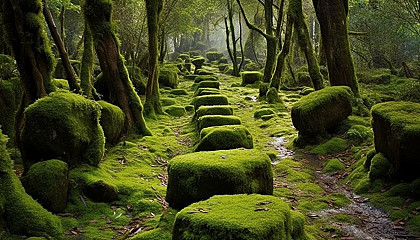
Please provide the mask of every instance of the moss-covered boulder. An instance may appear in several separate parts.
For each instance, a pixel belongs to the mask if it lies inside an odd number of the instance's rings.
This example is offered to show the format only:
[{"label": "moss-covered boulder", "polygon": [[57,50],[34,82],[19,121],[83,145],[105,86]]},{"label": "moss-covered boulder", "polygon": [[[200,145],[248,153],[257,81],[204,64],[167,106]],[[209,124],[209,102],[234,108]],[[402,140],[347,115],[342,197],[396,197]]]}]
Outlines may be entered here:
[{"label": "moss-covered boulder", "polygon": [[239,117],[235,116],[219,115],[206,115],[199,118],[198,119],[198,130],[200,131],[204,128],[215,126],[230,125],[240,125],[241,121]]},{"label": "moss-covered boulder", "polygon": [[8,229],[10,233],[18,235],[33,236],[48,236],[53,239],[63,239],[63,231],[60,219],[46,210],[36,201],[30,196],[26,192],[18,178],[12,170],[11,160],[6,148],[7,139],[0,130],[0,222],[1,224],[0,229],[3,227]]},{"label": "moss-covered boulder", "polygon": [[163,98],[165,97],[161,98],[160,99],[162,106],[169,106],[174,105],[176,104],[176,100],[173,98]]},{"label": "moss-covered boulder", "polygon": [[263,75],[261,72],[257,71],[245,71],[241,73],[242,83],[242,84],[240,85],[245,86],[248,84],[252,84],[258,81],[262,81],[263,77]]},{"label": "moss-covered boulder", "polygon": [[228,105],[228,100],[226,96],[224,95],[207,95],[203,96],[198,96],[194,98],[193,103],[194,107],[196,111],[202,106],[224,105]]},{"label": "moss-covered boulder", "polygon": [[178,117],[184,116],[186,114],[186,110],[185,107],[181,106],[180,106],[172,105],[174,106],[170,106],[164,111],[167,113],[171,116]]},{"label": "moss-covered boulder", "polygon": [[196,68],[195,74],[202,75],[214,75],[214,73],[206,69],[199,69],[197,70]]},{"label": "moss-covered boulder", "polygon": [[219,89],[220,87],[220,83],[216,81],[204,81],[200,82],[197,86],[197,88],[210,88]]},{"label": "moss-covered boulder", "polygon": [[194,202],[206,199],[214,195],[227,194],[253,193],[268,194],[273,194],[273,175],[271,166],[271,162],[267,155],[255,150],[236,149],[234,150],[225,150],[193,153],[177,156],[170,161],[168,165],[168,182],[166,198],[171,207],[178,208],[182,208]]},{"label": "moss-covered boulder", "polygon": [[60,160],[49,160],[37,163],[36,163],[31,166],[26,174],[20,179],[27,193],[37,200],[44,207],[50,211],[55,212],[62,212],[66,208],[67,202],[68,180],[68,165],[64,162]]},{"label": "moss-covered boulder", "polygon": [[104,133],[99,123],[100,111],[100,105],[92,101],[85,99],[83,96],[66,92],[56,92],[47,97],[41,98],[34,103],[27,107],[24,113],[24,126],[21,135],[21,149],[24,166],[26,170],[34,163],[47,159],[60,159],[68,163],[70,168],[83,164],[97,165],[104,155],[104,148],[105,142]]},{"label": "moss-covered boulder", "polygon": [[224,56],[223,53],[215,51],[210,51],[206,52],[206,54],[207,59],[211,62],[213,61],[217,61],[219,60]]},{"label": "moss-covered boulder", "polygon": [[196,83],[199,83],[203,81],[217,81],[218,79],[218,77],[214,75],[200,75],[194,79],[195,84]]},{"label": "moss-covered boulder", "polygon": [[118,141],[124,129],[125,117],[124,113],[119,107],[104,101],[98,101],[99,105],[101,105],[101,114],[100,123],[103,129],[106,138],[108,142],[114,143]]},{"label": "moss-covered boulder", "polygon": [[208,127],[201,130],[200,135],[201,140],[194,151],[204,151],[225,150],[238,148],[242,148],[253,149],[253,139],[251,134],[245,126],[239,125],[225,125],[223,126]]},{"label": "moss-covered boulder", "polygon": [[193,73],[198,74],[198,70],[201,69],[205,61],[206,60],[202,57],[197,57],[193,59],[192,59],[191,63],[192,61],[192,63],[195,67],[195,72]]},{"label": "moss-covered boulder", "polygon": [[406,102],[387,102],[385,103],[378,104],[372,107],[372,124],[374,135],[375,148],[377,152],[382,152],[394,166],[394,174],[395,174],[404,178],[413,178],[420,177],[420,160],[418,151],[420,140],[420,103]]},{"label": "moss-covered boulder", "polygon": [[194,91],[194,96],[202,96],[207,95],[220,94],[220,91],[218,89],[212,88],[197,88],[195,92]]},{"label": "moss-covered boulder", "polygon": [[227,105],[217,105],[213,106],[201,106],[196,112],[194,116],[194,119],[197,119],[203,116],[208,115],[233,115],[233,109],[231,106]]},{"label": "moss-covered boulder", "polygon": [[345,169],[346,165],[339,160],[340,159],[335,158],[334,159],[330,159],[325,166],[322,171],[324,173],[329,173],[339,171]]},{"label": "moss-covered boulder", "polygon": [[188,95],[188,92],[184,89],[172,89],[169,93],[173,95],[179,96],[180,95]]},{"label": "moss-covered boulder", "polygon": [[173,231],[173,240],[190,240],[209,239],[228,240],[232,239],[239,240],[277,240],[306,239],[303,227],[304,217],[301,213],[293,212],[288,204],[277,197],[255,194],[249,195],[223,195],[211,197],[210,199],[193,204],[181,210],[176,216]]},{"label": "moss-covered boulder", "polygon": [[270,108],[263,108],[261,109],[260,109],[254,112],[254,118],[257,118],[258,119],[262,117],[262,116],[275,114],[274,110]]},{"label": "moss-covered boulder", "polygon": [[336,86],[332,87],[328,87],[309,94],[307,96],[303,96],[300,100],[293,105],[291,113],[293,124],[301,136],[314,136],[321,134],[335,126],[350,115],[352,111],[352,107],[351,103],[352,97],[351,88],[344,86]]},{"label": "moss-covered boulder", "polygon": [[161,68],[159,72],[159,85],[163,87],[177,88],[179,81],[178,75],[176,70],[171,69],[167,68]]},{"label": "moss-covered boulder", "polygon": [[102,180],[96,180],[98,181],[88,182],[84,185],[82,190],[85,195],[90,199],[93,201],[98,202],[111,202],[115,201],[119,199],[118,194],[118,189],[114,186],[105,182]]},{"label": "moss-covered boulder", "polygon": [[347,142],[344,139],[336,137],[331,138],[331,139],[324,143],[319,145],[312,150],[311,153],[312,154],[320,154],[322,155],[336,153],[342,152],[346,150],[348,146]]},{"label": "moss-covered boulder", "polygon": [[378,153],[371,159],[369,171],[369,178],[373,181],[376,179],[380,179],[384,178],[388,175],[389,175],[391,168],[391,164],[387,158],[382,154]]}]

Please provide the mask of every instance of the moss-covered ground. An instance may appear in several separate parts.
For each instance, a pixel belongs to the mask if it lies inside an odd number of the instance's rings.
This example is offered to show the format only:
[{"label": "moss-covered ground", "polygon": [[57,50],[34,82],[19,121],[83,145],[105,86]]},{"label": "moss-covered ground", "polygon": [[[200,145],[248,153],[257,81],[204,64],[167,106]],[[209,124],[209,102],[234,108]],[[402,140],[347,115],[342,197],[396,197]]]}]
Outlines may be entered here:
[{"label": "moss-covered ground", "polygon": [[[351,116],[341,124],[336,133],[327,136],[317,145],[294,148],[293,143],[298,131],[293,127],[290,115],[291,106],[302,97],[295,91],[280,91],[281,104],[268,104],[263,97],[259,98],[259,82],[241,88],[242,78],[223,75],[219,75],[220,93],[227,97],[234,114],[251,133],[254,141],[254,148],[268,154],[273,161],[274,183],[274,196],[283,199],[295,210],[305,215],[305,231],[310,235],[309,239],[352,238],[351,233],[345,231],[342,226],[351,225],[368,232],[361,219],[352,214],[340,210],[352,204],[358,204],[360,199],[388,212],[396,230],[408,229],[412,235],[420,234],[420,181],[397,185],[385,179],[369,180],[369,170],[365,165],[368,154],[373,148],[373,141],[369,117]],[[106,155],[97,168],[93,167],[81,167],[70,172],[71,186],[68,205],[64,213],[59,214],[66,234],[66,239],[158,239],[163,240],[172,238],[172,227],[177,211],[168,207],[165,199],[167,180],[167,164],[174,156],[193,152],[199,140],[199,134],[196,130],[196,123],[190,123],[194,113],[191,109],[194,96],[194,81],[181,76],[178,88],[185,89],[187,94],[178,95],[168,89],[161,89],[161,98],[168,104],[164,104],[164,111],[171,105],[185,107],[187,114],[179,116],[160,115],[157,120],[145,119],[154,136],[145,137],[132,135],[114,146],[106,145]],[[118,191],[118,200],[108,203],[93,202],[77,189],[76,182],[81,179],[84,184],[101,180]],[[367,102],[383,100],[370,98],[373,93],[387,95],[388,87],[374,88],[362,83],[362,93]],[[273,144],[274,137],[282,137],[285,143],[280,146],[295,151],[294,157],[282,159],[278,158],[278,145]],[[265,108],[272,110],[269,118],[255,118],[254,113]],[[362,196],[354,199],[350,191],[356,192]],[[217,73],[219,69],[206,67],[206,70]],[[0,227],[0,239],[3,234]],[[333,214],[322,214],[330,211]],[[325,187],[331,185],[340,187]]]}]

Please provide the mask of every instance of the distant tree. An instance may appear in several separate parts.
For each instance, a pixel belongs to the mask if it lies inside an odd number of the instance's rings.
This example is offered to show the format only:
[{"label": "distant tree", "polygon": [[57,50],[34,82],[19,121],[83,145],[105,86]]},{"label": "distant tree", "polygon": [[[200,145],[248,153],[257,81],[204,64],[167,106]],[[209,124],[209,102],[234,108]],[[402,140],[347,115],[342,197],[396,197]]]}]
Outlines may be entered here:
[{"label": "distant tree", "polygon": [[[234,17],[234,0],[226,0],[228,16],[224,18],[226,34],[226,43],[229,56],[232,62],[233,68],[232,76],[240,76],[240,70],[242,67],[244,60],[243,52],[242,35],[242,28],[241,19],[239,16],[239,24],[240,28],[239,31],[240,37],[236,38],[234,23],[233,21]],[[238,52],[237,50],[238,40],[239,42],[241,57],[239,62],[238,60]]]},{"label": "distant tree", "polygon": [[150,135],[151,133],[147,127],[143,115],[143,107],[139,97],[134,89],[126,68],[123,57],[120,53],[119,48],[118,39],[114,32],[111,15],[112,15],[112,0],[84,0],[82,6],[85,18],[92,34],[97,55],[104,77],[105,83],[110,93],[110,101],[121,108],[125,114],[125,131],[134,130],[137,134]]}]

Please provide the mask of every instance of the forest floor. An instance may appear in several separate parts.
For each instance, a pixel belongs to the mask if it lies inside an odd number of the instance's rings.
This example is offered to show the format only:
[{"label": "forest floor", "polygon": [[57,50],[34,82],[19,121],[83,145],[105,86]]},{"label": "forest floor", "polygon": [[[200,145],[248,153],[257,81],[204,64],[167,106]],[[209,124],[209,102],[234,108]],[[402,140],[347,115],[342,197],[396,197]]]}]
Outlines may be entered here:
[{"label": "forest floor", "polygon": [[[292,140],[298,135],[291,121],[290,110],[293,103],[300,99],[299,91],[280,91],[284,104],[270,104],[258,99],[258,86],[232,87],[232,83],[240,86],[241,78],[219,75],[220,89],[221,93],[227,96],[236,116],[240,117],[243,125],[249,129],[254,139],[254,148],[266,153],[271,157],[274,176],[274,194],[289,203],[295,211],[299,211],[307,216],[305,231],[317,239],[420,239],[420,229],[419,222],[420,203],[406,198],[396,200],[396,197],[387,199],[384,194],[391,186],[385,185],[377,192],[369,192],[360,196],[352,192],[350,176],[373,145],[372,135],[360,142],[355,143],[347,139],[346,132],[350,126],[357,124],[370,127],[370,117],[352,116],[346,120],[337,135],[331,136],[344,139],[346,143],[345,147],[330,153],[327,145],[308,146],[303,149],[293,148]],[[108,146],[107,155],[97,168],[87,167],[72,172],[69,178],[87,177],[91,179],[99,179],[118,188],[120,199],[110,204],[93,202],[74,189],[70,191],[68,208],[60,215],[66,232],[66,239],[171,239],[171,229],[176,210],[170,208],[164,199],[168,177],[166,169],[167,164],[174,156],[192,152],[199,139],[195,128],[191,122],[192,112],[182,117],[160,116],[157,120],[145,119],[154,136],[145,137],[131,136],[115,146]],[[161,88],[161,98],[165,109],[170,105],[186,106],[191,104],[194,92],[193,81],[181,78],[179,88],[186,89],[189,95],[172,96],[169,89]],[[277,114],[269,120],[254,119],[254,112],[264,106],[273,109]],[[344,164],[344,168],[326,173],[325,166],[333,158]],[[328,149],[325,154],[314,154],[316,147]],[[395,216],[391,219],[389,214],[403,212],[402,217]],[[381,210],[371,204],[371,197],[375,199],[376,204]]]}]

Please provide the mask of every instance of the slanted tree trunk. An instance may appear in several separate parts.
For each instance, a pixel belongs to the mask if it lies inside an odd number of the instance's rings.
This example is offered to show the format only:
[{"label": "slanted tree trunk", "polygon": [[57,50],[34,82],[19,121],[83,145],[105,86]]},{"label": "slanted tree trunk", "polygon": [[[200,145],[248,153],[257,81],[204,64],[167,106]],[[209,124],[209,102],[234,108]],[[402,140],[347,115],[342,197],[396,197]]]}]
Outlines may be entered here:
[{"label": "slanted tree trunk", "polygon": [[[257,32],[256,31],[251,29],[245,42],[244,51],[244,56],[261,65],[258,60],[258,58],[256,50],[256,45],[260,40],[262,36],[262,35]],[[257,9],[253,19],[253,23],[256,27],[261,28],[263,25],[263,19],[259,10],[259,5],[257,5]]]},{"label": "slanted tree trunk", "polygon": [[[244,59],[243,55],[242,36],[242,29],[241,20],[239,17],[240,35],[238,39],[236,37],[234,25],[233,20],[234,11],[233,6],[234,1],[232,0],[227,0],[227,3],[228,17],[225,17],[226,40],[227,48],[229,56],[232,62],[233,68],[232,76],[240,76],[240,70],[243,64]],[[237,46],[238,40],[240,44],[241,54],[241,60],[238,64]],[[230,39],[231,37],[232,45],[232,49],[230,46]],[[230,38],[229,38],[229,34],[230,34]]]},{"label": "slanted tree trunk", "polygon": [[134,130],[137,134],[151,135],[150,131],[147,127],[142,113],[143,109],[140,99],[134,89],[125,66],[123,58],[119,50],[118,40],[113,30],[111,17],[112,7],[112,0],[106,0],[96,1],[94,0],[84,0],[82,6],[84,14],[95,43],[95,47],[98,58],[104,77],[105,83],[110,93],[110,98],[112,103],[120,107],[125,114],[125,131]]},{"label": "slanted tree trunk", "polygon": [[159,92],[159,86],[158,79],[159,75],[158,62],[158,34],[159,28],[158,26],[160,14],[162,10],[163,6],[163,0],[146,0],[148,35],[149,64],[148,81],[146,91],[145,114],[146,115],[153,118],[156,118],[156,114],[163,114],[162,105],[161,107]]},{"label": "slanted tree trunk", "polygon": [[[5,23],[6,35],[7,42],[11,49],[16,60],[23,88],[23,95],[20,106],[16,114],[15,131],[16,141],[19,145],[19,138],[21,130],[23,126],[23,112],[26,107],[37,99],[45,96],[56,89],[51,80],[51,75],[54,65],[54,60],[43,23],[43,19],[41,11],[42,7],[40,2],[33,0],[24,2],[13,0],[4,0],[0,3],[3,10],[3,19]],[[23,23],[32,22],[30,27]],[[26,7],[21,7],[23,3]],[[28,40],[28,35],[31,36]]]},{"label": "slanted tree trunk", "polygon": [[84,45],[81,66],[81,71],[80,75],[81,83],[81,88],[83,93],[88,99],[92,99],[93,97],[92,90],[93,92],[92,74],[93,76],[93,58],[94,54],[93,45],[93,41],[92,34],[86,22],[85,23],[85,27],[83,37],[83,47]]},{"label": "slanted tree trunk", "polygon": [[[48,26],[52,37],[56,45],[61,58],[62,63],[66,74],[69,85],[71,91],[73,91],[77,93],[80,91],[80,88],[77,81],[77,77],[75,72],[70,62],[70,60],[62,38],[60,36],[58,32],[51,13],[46,1],[47,0],[43,0],[43,13]],[[64,32],[64,29],[62,29],[62,32]]]},{"label": "slanted tree trunk", "polygon": [[329,78],[331,85],[344,85],[350,87],[356,97],[360,97],[358,85],[348,39],[347,21],[348,1],[346,0],[313,0],[313,2],[320,25],[322,38],[322,42],[326,56],[329,74]]}]

